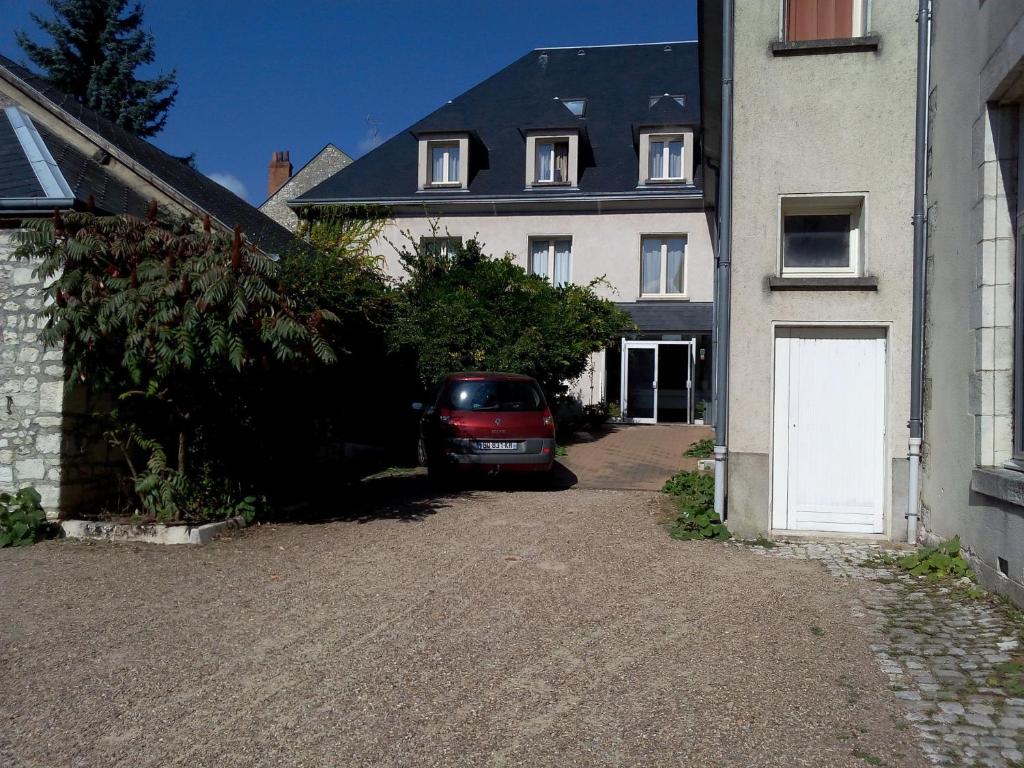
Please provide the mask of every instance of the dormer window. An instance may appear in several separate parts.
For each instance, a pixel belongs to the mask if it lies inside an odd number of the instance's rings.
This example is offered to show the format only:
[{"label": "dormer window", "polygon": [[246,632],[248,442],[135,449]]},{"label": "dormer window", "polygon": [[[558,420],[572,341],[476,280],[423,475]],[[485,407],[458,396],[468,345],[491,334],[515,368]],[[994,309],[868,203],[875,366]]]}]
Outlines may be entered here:
[{"label": "dormer window", "polygon": [[526,186],[536,188],[548,186],[573,187],[578,186],[578,169],[579,137],[575,131],[559,134],[540,131],[529,131],[526,136]]},{"label": "dormer window", "polygon": [[419,191],[436,190],[453,190],[466,189],[468,185],[469,137],[465,134],[428,134],[419,136],[418,187]]},{"label": "dormer window", "polygon": [[536,169],[535,182],[540,183],[567,183],[569,179],[569,139],[549,141],[538,141],[536,145]]},{"label": "dormer window", "polygon": [[649,179],[653,181],[659,180],[670,181],[684,181],[683,168],[683,152],[684,140],[682,136],[651,136],[650,141],[650,160]]},{"label": "dormer window", "polygon": [[641,129],[639,137],[639,186],[652,185],[685,184],[692,183],[694,159],[692,128],[666,126]]},{"label": "dormer window", "polygon": [[460,148],[458,142],[431,142],[430,147],[430,185],[458,185],[460,181]]}]

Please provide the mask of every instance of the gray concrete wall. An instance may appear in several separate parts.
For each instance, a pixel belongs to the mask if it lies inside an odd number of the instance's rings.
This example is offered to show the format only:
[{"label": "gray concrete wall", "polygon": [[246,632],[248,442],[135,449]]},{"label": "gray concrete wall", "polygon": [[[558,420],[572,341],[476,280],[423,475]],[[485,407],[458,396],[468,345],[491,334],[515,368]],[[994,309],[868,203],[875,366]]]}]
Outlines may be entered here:
[{"label": "gray concrete wall", "polygon": [[[908,433],[912,242],[912,204],[916,29],[914,0],[872,2],[869,29],[881,38],[878,51],[838,52],[815,55],[773,56],[769,46],[780,37],[780,1],[748,0],[736,4],[736,32],[732,327],[729,446],[731,455],[729,489],[729,521],[738,530],[763,533],[771,528],[770,476],[772,459],[773,342],[776,325],[859,324],[885,328],[888,336],[887,417],[887,466],[906,459]],[[862,193],[866,201],[863,252],[865,274],[878,278],[878,291],[771,291],[766,278],[779,274],[779,210],[781,195]],[[886,533],[894,539],[905,533],[903,510],[894,510],[886,509]],[[901,473],[890,472],[887,499],[895,498]]]},{"label": "gray concrete wall", "polygon": [[44,322],[38,313],[42,306],[42,284],[33,275],[36,263],[14,261],[11,255],[14,249],[13,230],[0,230],[0,327],[3,331],[0,349],[0,491],[12,492],[29,485],[41,493],[43,506],[49,517],[56,517],[60,505],[63,394],[63,368],[61,350],[45,350],[38,337]]},{"label": "gray concrete wall", "polygon": [[[999,467],[1012,455],[1014,232],[1012,215],[1017,205],[1017,106],[1021,99],[1020,69],[1024,61],[1024,6],[1017,0],[988,0],[984,3],[934,3],[929,185],[929,228],[924,447],[922,485],[923,539],[929,542],[960,534],[982,581],[1021,602],[1024,592],[1024,507],[970,489],[975,467]],[[998,574],[998,557],[1008,561],[1008,578]]]}]

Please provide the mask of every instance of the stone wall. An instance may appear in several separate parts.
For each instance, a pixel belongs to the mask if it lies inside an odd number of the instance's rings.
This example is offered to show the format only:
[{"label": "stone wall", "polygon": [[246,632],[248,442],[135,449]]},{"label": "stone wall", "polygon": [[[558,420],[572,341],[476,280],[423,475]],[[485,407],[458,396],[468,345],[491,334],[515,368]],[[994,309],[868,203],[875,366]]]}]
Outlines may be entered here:
[{"label": "stone wall", "polygon": [[298,217],[288,205],[288,201],[299,196],[341,170],[352,162],[351,158],[332,144],[328,145],[293,176],[260,206],[259,210],[289,230],[294,231],[298,223]]},{"label": "stone wall", "polygon": [[0,230],[0,325],[3,334],[0,349],[0,491],[11,491],[26,486],[33,486],[40,492],[47,515],[56,518],[60,509],[63,389],[63,368],[61,350],[46,350],[38,337],[44,322],[39,315],[42,304],[42,284],[33,274],[36,264],[13,261],[13,230]]}]

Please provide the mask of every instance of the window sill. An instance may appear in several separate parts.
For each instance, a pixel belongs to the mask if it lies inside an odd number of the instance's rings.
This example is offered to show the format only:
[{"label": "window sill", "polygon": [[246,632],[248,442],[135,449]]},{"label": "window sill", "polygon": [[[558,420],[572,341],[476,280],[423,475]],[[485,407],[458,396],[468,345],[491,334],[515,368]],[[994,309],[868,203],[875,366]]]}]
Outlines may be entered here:
[{"label": "window sill", "polygon": [[434,183],[426,186],[421,190],[426,192],[433,191],[444,191],[463,190],[466,188],[460,183]]},{"label": "window sill", "polygon": [[535,189],[542,188],[572,188],[573,186],[571,182],[541,181],[536,181],[531,184],[531,188]]},{"label": "window sill", "polygon": [[662,186],[681,185],[690,183],[686,178],[649,178],[644,183],[645,185],[652,186]]},{"label": "window sill", "polygon": [[684,294],[653,294],[641,293],[638,300],[643,301],[689,301],[688,295]]},{"label": "window sill", "polygon": [[997,499],[1019,506],[1024,507],[1024,472],[995,467],[975,468],[972,473],[971,490],[982,495]]},{"label": "window sill", "polygon": [[823,290],[840,291],[878,291],[878,278],[873,276],[859,277],[789,277],[769,276],[767,281],[769,289],[773,291],[785,290],[808,291]]},{"label": "window sill", "polygon": [[873,52],[878,50],[880,43],[880,39],[878,35],[871,34],[858,37],[812,40],[788,41],[773,41],[769,47],[773,56],[787,56],[835,54],[858,52]]}]

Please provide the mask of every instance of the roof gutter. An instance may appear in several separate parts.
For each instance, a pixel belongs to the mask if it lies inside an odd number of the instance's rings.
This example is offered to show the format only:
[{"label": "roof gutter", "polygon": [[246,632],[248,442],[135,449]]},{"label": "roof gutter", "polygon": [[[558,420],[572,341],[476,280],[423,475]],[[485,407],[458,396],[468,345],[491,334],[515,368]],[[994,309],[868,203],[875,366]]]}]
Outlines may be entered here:
[{"label": "roof gutter", "polygon": [[911,363],[911,393],[908,453],[909,457],[907,531],[908,542],[916,544],[920,507],[920,463],[923,432],[923,390],[926,278],[927,222],[927,176],[928,97],[930,58],[931,0],[919,0],[917,15],[918,32],[914,195],[913,232],[913,285]]},{"label": "roof gutter", "polygon": [[391,199],[369,198],[343,198],[295,199],[287,202],[290,208],[299,208],[310,206],[377,205],[390,207],[435,205],[456,206],[534,203],[588,202],[651,201],[659,202],[668,201],[698,200],[702,198],[702,191],[695,188],[684,193],[668,194],[652,194],[641,191],[632,194],[541,196],[473,197],[446,197],[425,195],[420,198],[403,198]]},{"label": "roof gutter", "polygon": [[75,202],[74,198],[57,198],[36,197],[32,198],[0,198],[0,211],[9,212],[16,212],[37,213],[41,211],[51,211],[55,209],[65,209],[73,207]]},{"label": "roof gutter", "polygon": [[722,521],[727,517],[727,466],[728,444],[731,265],[733,125],[734,21],[734,0],[722,0],[722,100],[721,151],[718,196],[719,218],[714,307],[714,334],[717,339],[717,347],[714,360],[715,418],[715,444],[714,448],[715,476],[714,510]]}]

